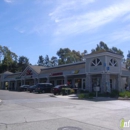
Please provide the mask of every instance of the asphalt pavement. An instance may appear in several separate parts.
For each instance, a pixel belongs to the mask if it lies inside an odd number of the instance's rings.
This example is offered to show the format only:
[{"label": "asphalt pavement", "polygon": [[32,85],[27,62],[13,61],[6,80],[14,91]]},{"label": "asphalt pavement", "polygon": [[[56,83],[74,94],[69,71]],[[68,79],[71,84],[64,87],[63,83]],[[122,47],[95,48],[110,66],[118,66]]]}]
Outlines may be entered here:
[{"label": "asphalt pavement", "polygon": [[120,121],[123,117],[126,121],[130,120],[130,102],[126,100],[122,101],[123,100],[112,100],[108,98],[107,100],[101,100],[97,101],[93,100],[80,100],[76,98],[75,99],[73,94],[71,97],[64,96],[50,97],[51,94],[39,94],[24,92],[16,92],[0,90],[0,99],[2,99],[2,103],[0,106],[0,130],[55,130],[119,130],[120,126]]}]

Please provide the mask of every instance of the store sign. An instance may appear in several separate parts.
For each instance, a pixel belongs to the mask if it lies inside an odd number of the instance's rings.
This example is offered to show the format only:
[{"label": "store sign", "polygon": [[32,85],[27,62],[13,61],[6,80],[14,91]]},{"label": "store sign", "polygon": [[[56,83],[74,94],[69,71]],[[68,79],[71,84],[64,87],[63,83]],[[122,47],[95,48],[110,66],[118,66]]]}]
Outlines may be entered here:
[{"label": "store sign", "polygon": [[74,70],[76,71],[72,71],[72,74],[78,74],[79,72],[79,70]]},{"label": "store sign", "polygon": [[32,70],[27,69],[29,70],[26,71],[26,75],[32,75]]},{"label": "store sign", "polygon": [[50,76],[56,76],[63,75],[63,72],[58,72],[60,73],[51,73]]}]

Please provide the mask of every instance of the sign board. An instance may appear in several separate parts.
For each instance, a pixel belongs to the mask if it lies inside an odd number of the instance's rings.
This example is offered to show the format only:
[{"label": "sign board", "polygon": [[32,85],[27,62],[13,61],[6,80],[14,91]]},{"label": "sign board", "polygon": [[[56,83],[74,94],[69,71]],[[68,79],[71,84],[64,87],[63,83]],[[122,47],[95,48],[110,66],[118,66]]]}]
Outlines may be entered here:
[{"label": "sign board", "polygon": [[100,91],[100,87],[94,87],[94,91]]},{"label": "sign board", "polygon": [[110,69],[109,65],[107,68],[107,71],[111,70]]},{"label": "sign board", "polygon": [[50,76],[58,76],[63,75],[63,72],[60,72],[56,73],[51,73]]},{"label": "sign board", "polygon": [[79,72],[79,70],[76,70],[72,71],[72,74],[78,74]]}]

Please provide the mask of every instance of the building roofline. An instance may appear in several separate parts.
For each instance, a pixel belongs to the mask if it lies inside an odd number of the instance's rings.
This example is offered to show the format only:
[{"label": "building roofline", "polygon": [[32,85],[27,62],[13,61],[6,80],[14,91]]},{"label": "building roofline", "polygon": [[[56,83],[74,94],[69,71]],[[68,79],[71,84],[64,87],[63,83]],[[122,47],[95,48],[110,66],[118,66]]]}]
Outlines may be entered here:
[{"label": "building roofline", "polygon": [[52,67],[45,68],[41,69],[41,71],[44,70],[51,69],[64,67],[69,66],[81,64],[85,63],[85,61],[83,61],[81,62],[72,63],[68,64],[60,65]]},{"label": "building roofline", "polygon": [[87,54],[83,57],[91,57],[89,58],[94,57],[96,56],[94,55],[98,56],[102,56],[105,55],[118,57],[119,58],[123,58],[124,56],[110,51],[103,51],[99,52],[96,52],[88,54]]}]

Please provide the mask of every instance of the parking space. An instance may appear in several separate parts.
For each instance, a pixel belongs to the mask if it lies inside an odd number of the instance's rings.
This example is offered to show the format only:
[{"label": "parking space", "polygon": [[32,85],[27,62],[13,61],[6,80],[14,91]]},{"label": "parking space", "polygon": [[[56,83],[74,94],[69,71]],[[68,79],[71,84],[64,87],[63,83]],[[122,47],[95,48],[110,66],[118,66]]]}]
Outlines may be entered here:
[{"label": "parking space", "polygon": [[21,130],[25,129],[36,130],[37,127],[40,130],[61,130],[61,128],[67,129],[70,130],[67,128],[78,128],[81,130],[119,130],[120,125],[120,121],[123,117],[126,121],[130,120],[130,114],[129,116],[130,106],[130,101],[110,100],[95,101],[87,100],[81,100],[69,98],[62,98],[59,96],[58,98],[54,97],[50,97],[50,93],[39,94],[24,92],[17,92],[0,90],[0,98],[3,99],[3,103],[0,106],[0,129],[5,130]]}]

